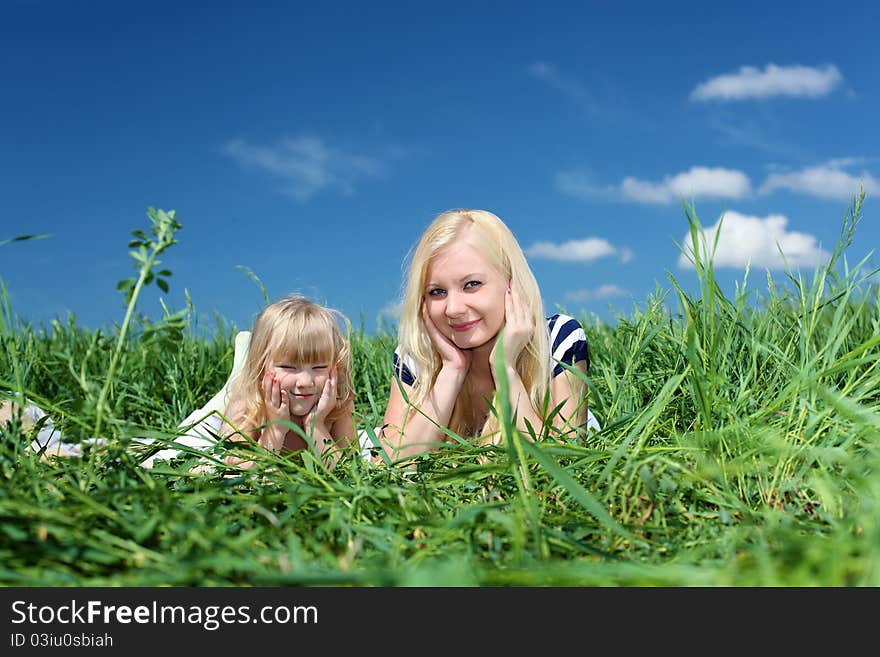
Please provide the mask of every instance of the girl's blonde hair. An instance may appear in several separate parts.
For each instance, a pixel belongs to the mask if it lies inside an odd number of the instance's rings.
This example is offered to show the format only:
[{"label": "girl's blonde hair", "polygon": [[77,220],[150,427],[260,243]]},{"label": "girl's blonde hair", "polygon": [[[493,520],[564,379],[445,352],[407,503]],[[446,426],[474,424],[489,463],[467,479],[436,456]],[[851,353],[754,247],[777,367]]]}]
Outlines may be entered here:
[{"label": "girl's blonde hair", "polygon": [[[517,358],[516,368],[535,408],[542,409],[549,384],[550,372],[549,342],[539,286],[514,235],[499,217],[489,211],[472,209],[454,209],[442,213],[435,218],[422,235],[412,254],[406,280],[398,328],[398,340],[400,351],[399,368],[410,358],[415,366],[417,376],[410,399],[415,406],[421,407],[429,395],[441,366],[441,360],[426,330],[421,311],[425,290],[428,266],[432,258],[460,238],[473,247],[508,281],[512,281],[514,291],[531,312],[534,331],[526,346]],[[480,436],[489,440],[498,432],[499,423],[492,412],[481,427],[470,426],[469,418],[473,418],[474,394],[465,385],[456,400],[448,428],[460,435],[470,437]]]},{"label": "girl's blonde hair", "polygon": [[261,427],[267,420],[262,389],[262,379],[270,362],[283,360],[299,363],[324,363],[337,368],[337,405],[326,417],[330,424],[340,417],[347,401],[354,399],[350,343],[339,326],[340,320],[349,332],[351,328],[346,317],[337,310],[319,305],[300,295],[290,294],[265,307],[257,317],[253,325],[247,355],[236,383],[238,396],[244,401],[244,414],[241,421],[244,426]]}]

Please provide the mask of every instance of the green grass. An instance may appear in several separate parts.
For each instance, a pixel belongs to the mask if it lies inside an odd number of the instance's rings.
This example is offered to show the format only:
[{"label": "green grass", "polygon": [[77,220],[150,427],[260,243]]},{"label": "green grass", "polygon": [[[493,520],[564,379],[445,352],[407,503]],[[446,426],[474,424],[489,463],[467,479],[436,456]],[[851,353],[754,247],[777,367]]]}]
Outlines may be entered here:
[{"label": "green grass", "polygon": [[[197,455],[186,455],[145,470],[130,445],[131,436],[174,437],[178,423],[220,389],[231,367],[236,328],[219,316],[212,327],[198,325],[191,300],[184,310],[151,322],[135,310],[143,285],[163,279],[149,256],[173,244],[174,213],[151,212],[155,239],[139,232],[138,276],[119,286],[129,305],[123,324],[102,330],[85,330],[72,318],[34,327],[14,314],[2,290],[0,390],[28,398],[48,412],[69,440],[109,436],[106,448],[87,449],[83,458],[43,458],[25,449],[34,435],[14,419],[0,430],[0,584],[8,586],[285,586],[289,585],[440,586],[880,586],[880,312],[880,291],[862,262],[849,269],[844,253],[861,214],[863,194],[850,207],[833,261],[805,279],[796,274],[754,290],[745,279],[730,299],[716,285],[710,252],[695,254],[701,292],[689,296],[671,276],[671,292],[659,291],[612,325],[581,316],[591,345],[590,405],[604,429],[575,443],[549,439],[533,444],[515,434],[508,408],[499,408],[507,443],[495,448],[455,444],[415,460],[415,470],[369,465],[354,453],[329,472],[309,452],[283,457],[261,456],[253,473],[191,474]],[[352,334],[359,424],[378,426],[389,391],[393,335]],[[700,227],[692,207],[685,210],[695,232]]]}]

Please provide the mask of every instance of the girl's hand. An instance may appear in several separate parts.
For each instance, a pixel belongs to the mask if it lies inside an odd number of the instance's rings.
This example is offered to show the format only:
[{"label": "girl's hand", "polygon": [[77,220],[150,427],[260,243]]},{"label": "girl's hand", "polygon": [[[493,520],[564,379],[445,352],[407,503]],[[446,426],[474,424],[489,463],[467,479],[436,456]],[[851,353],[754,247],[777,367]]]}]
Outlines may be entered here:
[{"label": "girl's hand", "polygon": [[[503,344],[505,365],[509,370],[515,368],[516,360],[532,336],[535,329],[531,314],[511,283],[505,295],[505,318]],[[490,354],[490,363],[494,376],[494,368],[497,357],[498,341]]]},{"label": "girl's hand", "polygon": [[281,450],[286,435],[289,429],[286,425],[276,423],[280,420],[291,421],[291,417],[288,394],[287,390],[282,389],[280,382],[271,370],[264,374],[262,381],[262,391],[265,404],[267,427],[261,432],[259,443],[269,450],[277,453]]},{"label": "girl's hand", "polygon": [[305,418],[305,426],[307,431],[311,430],[316,426],[326,427],[326,419],[329,414],[337,404],[337,368],[333,367],[330,371],[328,378],[325,382],[318,400],[316,404],[307,414]]},{"label": "girl's hand", "polygon": [[289,401],[287,390],[282,389],[280,382],[272,371],[268,371],[263,375],[262,386],[262,390],[266,408],[266,415],[267,422],[274,422],[280,420],[291,420]]},{"label": "girl's hand", "polygon": [[441,358],[443,367],[448,363],[457,371],[464,373],[468,371],[473,357],[471,352],[460,349],[448,338],[439,331],[428,313],[426,305],[422,303],[422,317],[432,343],[437,350]]}]

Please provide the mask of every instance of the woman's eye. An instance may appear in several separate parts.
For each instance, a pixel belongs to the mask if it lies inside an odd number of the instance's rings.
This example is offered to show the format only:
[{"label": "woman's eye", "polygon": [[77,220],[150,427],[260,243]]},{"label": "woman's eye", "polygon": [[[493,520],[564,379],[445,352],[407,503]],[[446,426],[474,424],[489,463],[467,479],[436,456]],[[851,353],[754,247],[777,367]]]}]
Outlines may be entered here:
[{"label": "woman's eye", "polygon": [[474,280],[470,280],[472,281],[468,281],[464,286],[464,289],[473,289],[480,286],[482,284],[481,281]]},{"label": "woman's eye", "polygon": [[445,290],[441,288],[433,288],[428,291],[427,294],[430,297],[438,297],[445,293]]}]

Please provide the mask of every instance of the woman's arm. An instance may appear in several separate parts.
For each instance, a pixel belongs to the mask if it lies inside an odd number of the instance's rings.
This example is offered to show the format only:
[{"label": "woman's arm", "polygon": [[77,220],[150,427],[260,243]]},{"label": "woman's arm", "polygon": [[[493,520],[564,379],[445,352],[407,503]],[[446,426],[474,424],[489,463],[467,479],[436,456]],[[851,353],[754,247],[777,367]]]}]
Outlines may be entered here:
[{"label": "woman's arm", "polygon": [[404,388],[407,398],[412,398],[413,388],[392,377],[388,404],[379,437],[386,448],[392,461],[410,457],[437,448],[443,441],[443,433],[440,427],[447,426],[462,386],[470,368],[473,357],[472,352],[460,349],[437,329],[424,304],[421,308],[422,320],[433,345],[440,357],[442,364],[425,402],[417,409],[406,402],[400,388]]},{"label": "woman's arm", "polygon": [[413,389],[399,381],[396,377],[392,379],[388,403],[379,437],[392,461],[407,458],[437,448],[443,441],[443,433],[440,427],[447,426],[467,371],[445,366],[439,372],[426,402],[417,410],[407,403],[399,387],[403,387],[408,398],[414,393]]},{"label": "woman's arm", "polygon": [[[551,420],[551,427],[563,434],[585,429],[587,414],[586,383],[568,370],[564,371],[552,379],[550,389],[550,411],[562,403],[560,410]],[[526,439],[532,440],[527,423],[533,428],[536,436],[540,435],[544,420],[532,405],[521,379],[514,368],[507,367],[507,373],[511,410],[517,415],[517,427]],[[572,366],[586,374],[586,361],[579,361]]]},{"label": "woman's arm", "polygon": [[[533,406],[531,400],[519,375],[515,368],[507,367],[507,374],[510,406],[517,419],[517,427],[527,440],[533,441],[528,426],[532,427],[537,437],[540,436],[543,421],[537,411]],[[501,440],[500,435],[497,440]]]},{"label": "woman's arm", "polygon": [[[512,281],[505,294],[505,321],[503,329],[503,339],[498,338],[490,354],[489,363],[494,379],[498,358],[499,347],[503,347],[504,355],[504,366],[506,373],[510,406],[517,419],[517,427],[528,440],[533,440],[527,426],[532,427],[536,436],[540,435],[543,422],[538,412],[534,407],[520,375],[515,366],[518,356],[526,346],[533,333],[537,330],[527,306],[515,291]],[[499,383],[495,380],[496,390]]]},{"label": "woman's arm", "polygon": [[[553,418],[552,426],[564,435],[585,430],[588,415],[587,386],[584,380],[569,370],[565,370],[551,380],[551,397],[553,408],[562,403],[563,405],[558,414]],[[587,374],[587,364],[585,359],[574,363],[573,367],[583,373]]]}]

